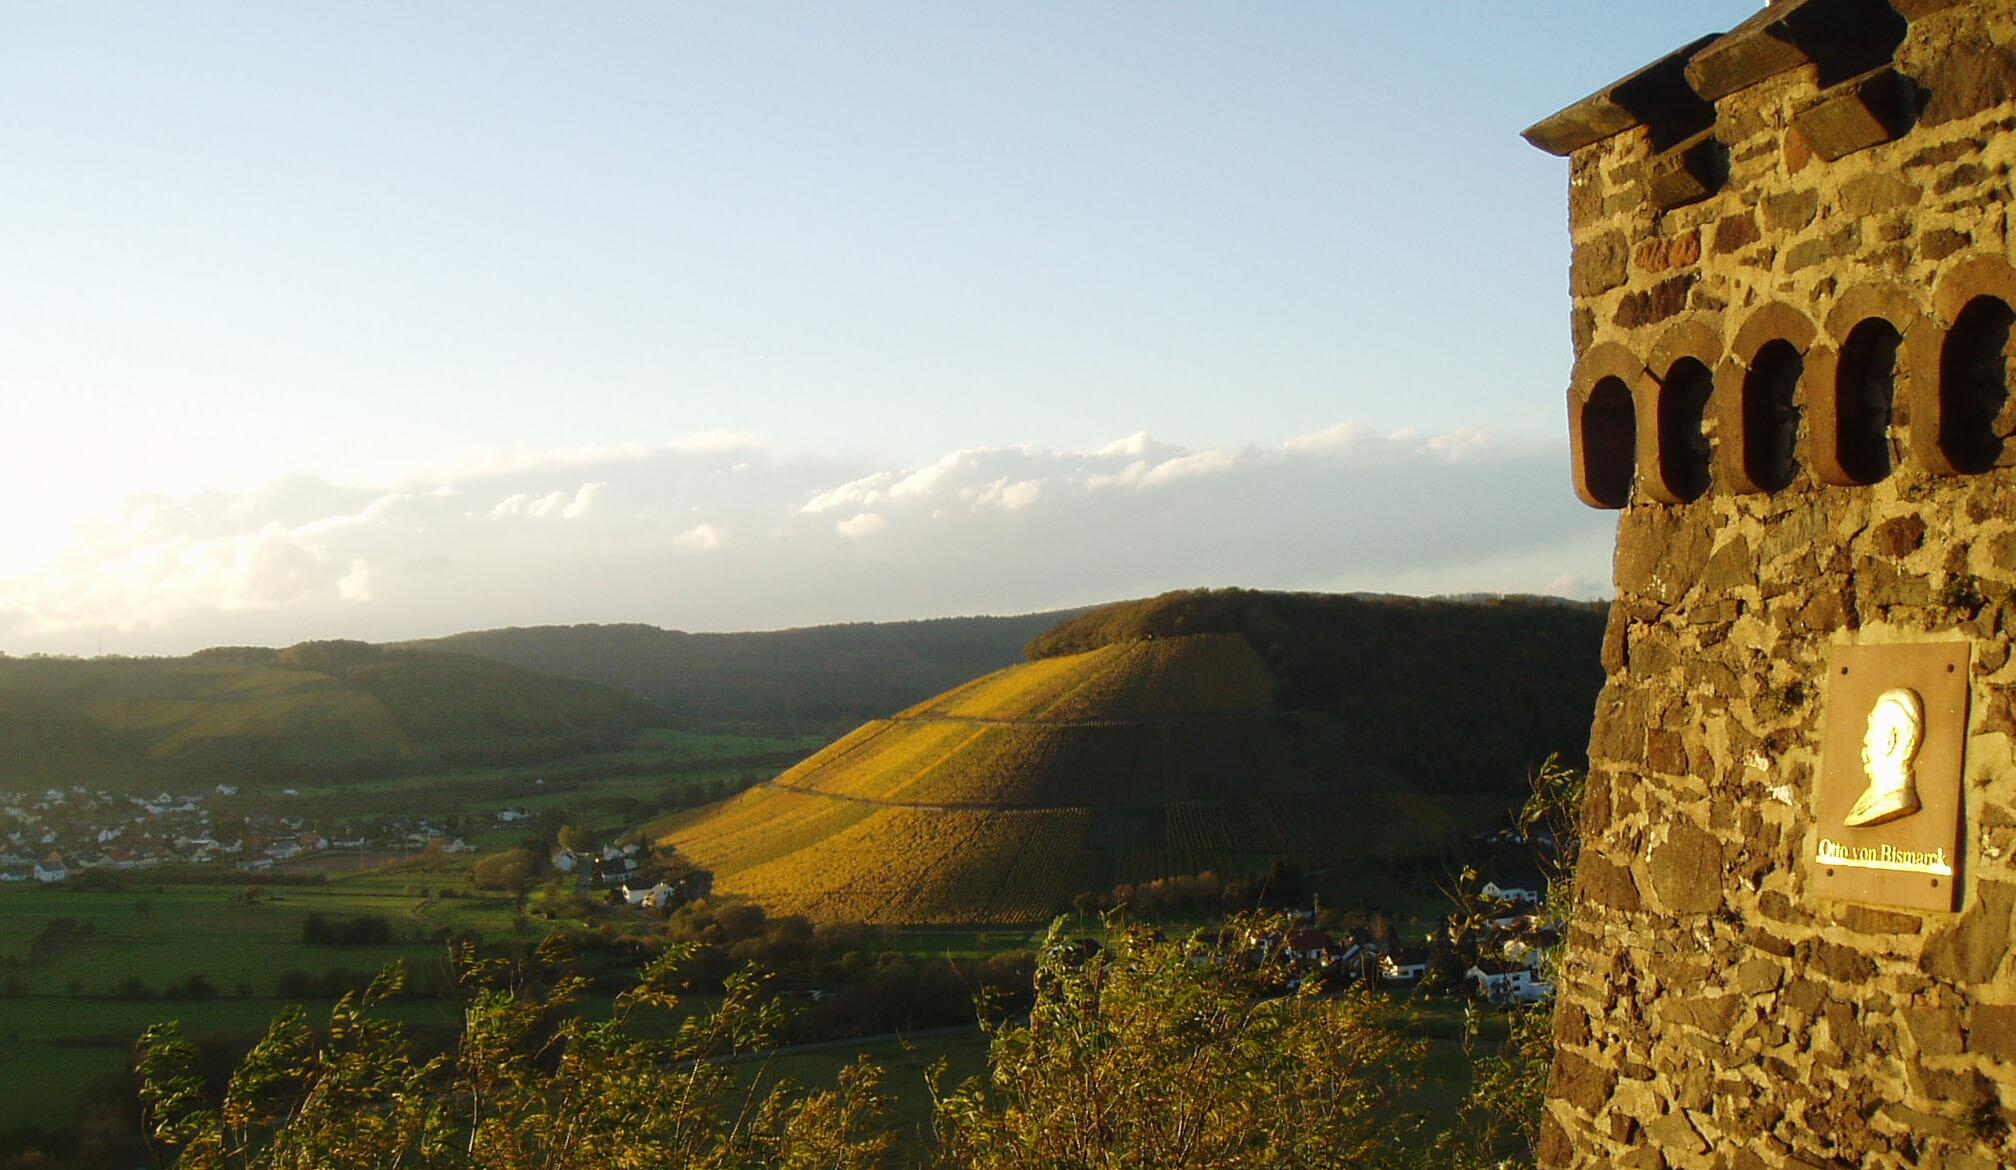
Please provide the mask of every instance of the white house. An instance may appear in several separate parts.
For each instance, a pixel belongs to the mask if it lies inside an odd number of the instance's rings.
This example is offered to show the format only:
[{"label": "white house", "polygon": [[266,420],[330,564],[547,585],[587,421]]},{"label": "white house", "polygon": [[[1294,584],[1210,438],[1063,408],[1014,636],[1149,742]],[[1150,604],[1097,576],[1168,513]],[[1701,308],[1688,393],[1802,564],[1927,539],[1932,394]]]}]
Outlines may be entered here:
[{"label": "white house", "polygon": [[1485,884],[1479,891],[1483,897],[1509,903],[1532,905],[1537,905],[1542,900],[1538,891],[1520,887],[1501,887],[1494,882]]},{"label": "white house", "polygon": [[551,864],[555,871],[564,874],[570,874],[575,872],[579,865],[578,857],[570,848],[561,847],[551,857]]},{"label": "white house", "polygon": [[48,859],[35,865],[32,871],[34,881],[46,883],[57,883],[65,881],[69,875],[63,859],[60,855],[52,854]]},{"label": "white house", "polygon": [[674,895],[672,887],[662,881],[647,889],[634,890],[627,886],[621,887],[626,904],[662,911]]},{"label": "white house", "polygon": [[1382,977],[1390,981],[1403,982],[1418,980],[1424,976],[1428,967],[1429,955],[1426,950],[1417,948],[1390,952],[1380,955],[1379,970]]},{"label": "white house", "polygon": [[1523,966],[1491,971],[1473,965],[1466,973],[1466,978],[1475,984],[1480,994],[1495,1000],[1514,1000],[1520,1002],[1536,1002],[1548,998],[1552,992],[1552,986],[1541,979],[1536,971]]}]

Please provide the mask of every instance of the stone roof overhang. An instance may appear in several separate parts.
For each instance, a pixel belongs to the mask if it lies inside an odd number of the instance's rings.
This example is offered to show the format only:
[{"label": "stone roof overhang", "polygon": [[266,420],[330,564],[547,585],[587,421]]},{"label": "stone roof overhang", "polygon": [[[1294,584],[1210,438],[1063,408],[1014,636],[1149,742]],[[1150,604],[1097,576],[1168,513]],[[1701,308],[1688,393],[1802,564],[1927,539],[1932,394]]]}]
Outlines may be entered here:
[{"label": "stone roof overhang", "polygon": [[1531,145],[1561,157],[1640,125],[1652,128],[1657,149],[1663,150],[1713,126],[1716,100],[1808,63],[1818,66],[1823,89],[1887,65],[1910,22],[1965,0],[1774,0],[1768,6],[1725,33],[1703,37],[1539,121],[1521,133]]}]

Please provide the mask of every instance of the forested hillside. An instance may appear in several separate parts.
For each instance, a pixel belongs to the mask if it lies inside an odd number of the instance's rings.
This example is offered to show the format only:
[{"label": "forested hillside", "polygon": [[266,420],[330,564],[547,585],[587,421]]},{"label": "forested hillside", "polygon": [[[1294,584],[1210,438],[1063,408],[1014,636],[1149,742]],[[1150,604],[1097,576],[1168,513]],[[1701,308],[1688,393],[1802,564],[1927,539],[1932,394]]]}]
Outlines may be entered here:
[{"label": "forested hillside", "polygon": [[980,617],[821,626],[770,632],[690,633],[638,624],[550,626],[477,631],[407,644],[415,648],[476,655],[533,670],[608,684],[654,701],[694,727],[782,732],[842,731],[856,723],[905,707],[974,677],[1016,662],[1027,641],[1077,610],[1010,617]]},{"label": "forested hillside", "polygon": [[1032,639],[1025,651],[1033,661],[1144,638],[1210,633],[1241,634],[1266,661],[1279,682],[1278,703],[1285,709],[1336,711],[1363,734],[1369,751],[1400,773],[1433,784],[1446,775],[1464,786],[1490,783],[1516,793],[1530,763],[1557,751],[1570,766],[1580,768],[1595,696],[1603,677],[1598,654],[1608,605],[1527,596],[1469,600],[1228,590],[1177,592],[1093,609]]},{"label": "forested hillside", "polygon": [[220,648],[181,658],[116,659],[0,658],[0,784],[22,786],[79,783],[119,786],[217,780],[255,783],[361,775],[441,765],[549,759],[625,745],[644,727],[665,719],[651,704],[613,688],[549,676],[470,656],[387,649],[356,642],[317,642],[282,649]]}]

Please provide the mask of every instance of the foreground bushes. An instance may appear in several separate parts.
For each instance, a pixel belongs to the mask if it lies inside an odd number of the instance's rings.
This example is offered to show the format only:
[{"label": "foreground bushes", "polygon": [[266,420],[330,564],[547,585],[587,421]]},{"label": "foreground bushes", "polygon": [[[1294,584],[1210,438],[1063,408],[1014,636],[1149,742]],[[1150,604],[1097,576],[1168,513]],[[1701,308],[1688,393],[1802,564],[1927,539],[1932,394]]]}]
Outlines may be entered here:
[{"label": "foreground bushes", "polygon": [[588,984],[567,974],[554,947],[516,964],[465,955],[460,974],[468,994],[461,1037],[446,1055],[423,1057],[399,1024],[374,1017],[373,1010],[399,988],[399,972],[392,968],[361,995],[344,996],[319,1035],[298,1007],[282,1013],[232,1076],[216,1105],[197,1069],[198,1052],[171,1024],[148,1030],[140,1042],[138,1061],[145,1130],[162,1158],[188,1170],[300,1167],[474,1167],[519,1170],[633,1166],[831,1168],[848,1170],[873,1165],[889,1144],[872,1126],[877,1101],[872,1070],[850,1068],[831,1091],[749,1096],[723,1058],[764,1045],[780,1021],[752,975],[732,979],[719,1009],[687,1018],[671,1039],[653,1038],[630,1027],[640,1008],[676,1009],[679,951],[670,951],[645,967],[637,985],[619,996],[610,1019],[593,1023],[569,1011]]},{"label": "foreground bushes", "polygon": [[[376,1018],[372,1010],[398,989],[397,969],[337,1005],[323,1035],[296,1008],[280,1015],[213,1104],[192,1047],[170,1024],[143,1036],[138,1063],[148,1136],[186,1170],[340,1166],[548,1168],[635,1166],[863,1169],[886,1162],[890,1139],[880,1125],[876,1070],[853,1065],[827,1090],[745,1090],[731,1058],[772,1045],[784,1022],[778,1005],[748,972],[730,977],[719,1009],[688,1016],[672,1037],[633,1024],[644,1008],[676,1010],[690,947],[675,947],[649,963],[606,1021],[589,1022],[569,1010],[589,984],[568,973],[556,946],[514,963],[463,956],[464,1028],[452,1052],[424,1057],[399,1024]],[[1417,1079],[1420,1049],[1376,998],[1268,994],[1283,981],[1285,959],[1244,942],[1269,933],[1258,929],[1168,942],[1134,931],[1095,955],[1064,945],[1048,946],[1035,974],[1036,1000],[1026,1021],[991,1024],[990,1073],[957,1087],[934,1086],[936,1143],[929,1157],[946,1170],[1016,1170],[1043,1167],[1333,1167],[1394,1165],[1413,1127],[1398,1094]]]}]

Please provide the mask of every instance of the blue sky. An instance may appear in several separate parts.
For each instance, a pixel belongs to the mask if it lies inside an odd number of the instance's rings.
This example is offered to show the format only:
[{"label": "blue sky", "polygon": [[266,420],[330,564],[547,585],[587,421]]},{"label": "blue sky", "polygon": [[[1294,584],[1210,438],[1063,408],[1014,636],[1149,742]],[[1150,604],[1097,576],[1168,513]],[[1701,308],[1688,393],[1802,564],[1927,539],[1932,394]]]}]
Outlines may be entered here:
[{"label": "blue sky", "polygon": [[[16,423],[0,482],[17,502],[0,545],[0,649],[159,652],[238,637],[405,636],[487,623],[631,619],[699,629],[1030,608],[1186,585],[1601,590],[1608,524],[1568,493],[1560,399],[1568,361],[1564,166],[1516,138],[1525,124],[1692,37],[1739,21],[1754,4],[526,5],[0,4],[0,373]],[[1109,444],[1146,433],[1147,475],[1173,458],[1229,476],[1308,454],[1350,423],[1334,479],[1268,481],[1327,498],[1228,494],[1259,510],[1304,510],[1331,560],[1219,541],[1147,572],[1057,573],[1014,589],[982,586],[1028,575],[977,551],[965,587],[821,591],[843,566],[802,531],[810,501],[863,478],[911,476],[967,453],[1017,451],[1044,471],[961,490],[1029,483],[1017,512],[1111,473]],[[504,565],[542,551],[481,528],[512,494],[534,500],[622,481],[628,506],[605,548],[707,528],[713,548],[583,561],[577,577],[458,611],[471,583],[394,586],[405,562]],[[1471,560],[1371,554],[1380,519],[1345,497],[1371,452],[1416,452],[1420,497],[1459,491],[1463,459],[1517,463],[1528,544]],[[386,547],[350,548],[321,517],[261,510],[306,482],[325,485],[329,508],[445,490],[463,500],[460,526],[409,527]],[[773,473],[740,494],[692,487],[701,451]],[[318,569],[269,589],[257,565],[276,528]],[[956,541],[941,526],[880,571],[927,576]],[[642,573],[681,584],[611,602],[609,578]],[[1024,559],[1073,547],[1054,525],[1014,546]],[[749,575],[804,577],[799,590],[750,590]],[[849,515],[876,515],[893,540],[904,518],[881,501]]]}]

